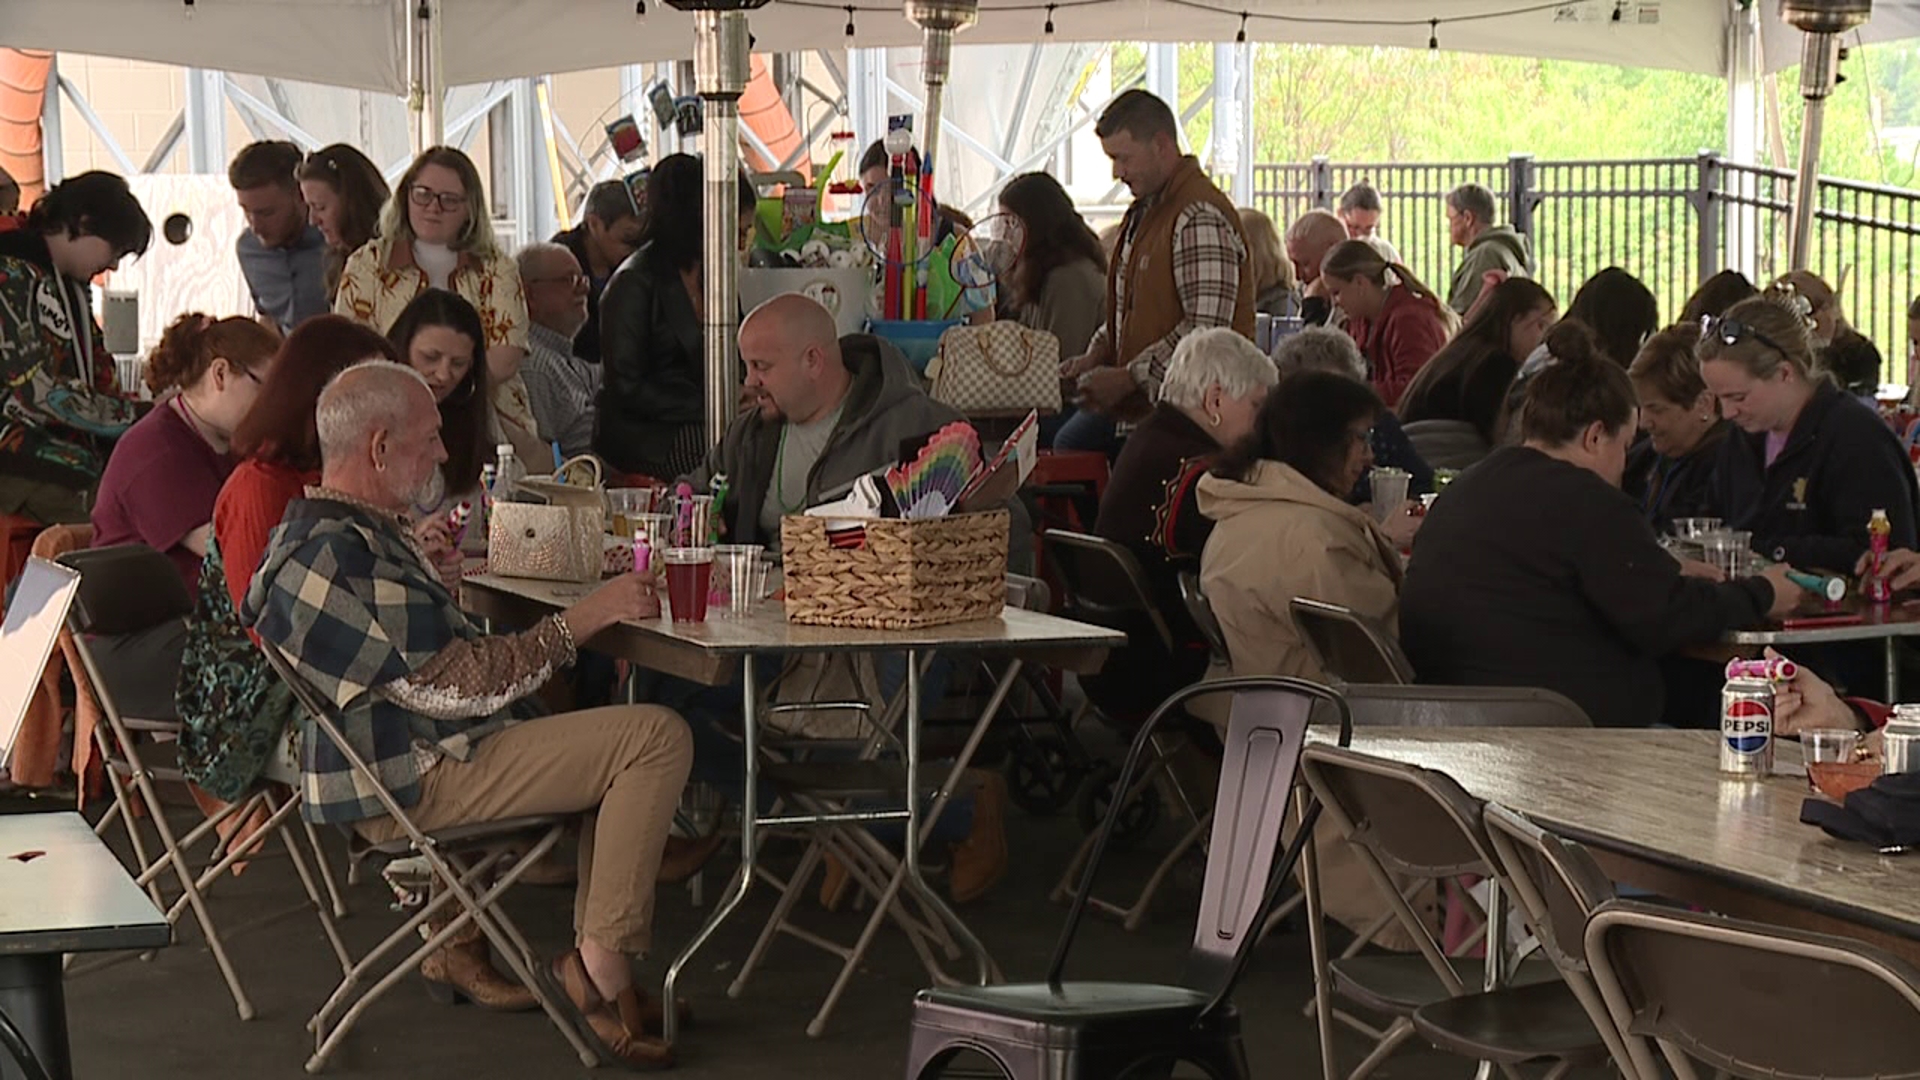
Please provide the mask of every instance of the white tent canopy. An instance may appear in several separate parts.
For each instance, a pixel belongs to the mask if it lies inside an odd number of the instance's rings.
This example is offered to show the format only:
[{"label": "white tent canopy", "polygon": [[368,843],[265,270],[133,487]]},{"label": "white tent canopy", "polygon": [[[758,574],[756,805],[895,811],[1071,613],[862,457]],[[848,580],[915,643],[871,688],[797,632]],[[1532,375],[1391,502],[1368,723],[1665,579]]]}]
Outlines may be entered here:
[{"label": "white tent canopy", "polygon": [[[1058,41],[1230,41],[1243,26],[1250,40],[1426,48],[1431,34],[1443,49],[1570,59],[1725,75],[1730,25],[1742,16],[1729,0],[1121,0],[1058,0],[1051,15]],[[0,4],[0,45],[108,55],[397,93],[406,92],[406,41],[414,0],[6,0]],[[444,83],[450,85],[692,56],[691,18],[654,0],[637,16],[633,0],[434,0],[440,11]],[[921,36],[895,2],[854,0],[856,38],[846,37],[847,4],[830,0],[776,0],[748,16],[757,52],[918,45]],[[962,44],[1027,43],[1043,40],[1047,0],[983,0],[979,24],[959,37]],[[1762,0],[1762,63],[1771,71],[1798,62],[1800,35],[1777,18],[1777,0]],[[1920,0],[1877,0],[1864,40],[1920,36]]]}]

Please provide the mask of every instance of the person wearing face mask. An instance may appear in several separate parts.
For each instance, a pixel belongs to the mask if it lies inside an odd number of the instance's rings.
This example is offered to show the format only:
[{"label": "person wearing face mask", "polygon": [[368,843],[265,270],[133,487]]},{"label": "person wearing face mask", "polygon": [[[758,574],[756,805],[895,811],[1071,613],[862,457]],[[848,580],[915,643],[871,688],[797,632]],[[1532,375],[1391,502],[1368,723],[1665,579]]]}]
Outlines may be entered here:
[{"label": "person wearing face mask", "polygon": [[1651,526],[1619,486],[1635,430],[1635,395],[1625,370],[1597,353],[1579,324],[1564,323],[1548,335],[1560,361],[1544,369],[1529,386],[1521,417],[1521,445],[1501,448],[1455,480],[1431,508],[1417,537],[1400,607],[1401,641],[1421,683],[1543,688],[1566,695],[1598,726],[1643,727],[1662,721],[1666,694],[1659,659],[1686,648],[1712,645],[1728,630],[1789,612],[1804,595],[1778,563],[1759,576],[1724,582],[1683,575],[1683,566],[1660,547]]},{"label": "person wearing face mask", "polygon": [[1715,498],[1729,528],[1752,532],[1752,548],[1762,555],[1813,568],[1844,572],[1869,548],[1868,523],[1875,509],[1885,510],[1892,526],[1891,546],[1914,547],[1916,531],[1916,477],[1898,440],[1876,414],[1815,370],[1808,325],[1793,305],[1794,297],[1772,294],[1741,302],[1704,326],[1699,348],[1703,383],[1719,402],[1721,414],[1741,430],[1720,448]]},{"label": "person wearing face mask", "polygon": [[139,542],[166,554],[176,563],[190,595],[196,593],[216,499],[234,464],[230,452],[232,436],[252,407],[272,369],[281,339],[261,323],[243,318],[212,319],[196,312],[174,321],[146,361],[146,380],[160,403],[120,438],[103,474],[91,513],[94,547]]},{"label": "person wearing face mask", "polygon": [[137,408],[124,388],[91,308],[90,280],[117,265],[127,255],[144,253],[152,237],[152,224],[122,177],[95,170],[62,181],[38,200],[17,228],[0,233],[0,404],[0,511],[46,524],[86,522],[85,495],[97,481],[111,445],[136,418]]},{"label": "person wearing face mask", "polygon": [[1647,341],[1627,371],[1639,404],[1640,425],[1646,436],[1630,453],[1622,488],[1635,498],[1657,533],[1670,534],[1675,518],[1721,517],[1715,498],[1716,469],[1721,447],[1733,427],[1721,415],[1702,378],[1695,349],[1700,339],[1698,324],[1669,327]]},{"label": "person wearing face mask", "polygon": [[1396,408],[1405,389],[1459,327],[1459,317],[1403,265],[1386,261],[1373,246],[1364,241],[1347,240],[1327,252],[1320,269],[1330,298],[1346,315],[1345,329],[1359,346],[1368,363],[1370,384],[1389,409]]},{"label": "person wearing face mask", "polygon": [[[448,514],[460,501],[481,504],[480,476],[483,465],[492,459],[499,440],[492,409],[481,389],[485,378],[481,352],[484,333],[479,313],[460,296],[443,290],[429,289],[406,306],[394,322],[387,338],[403,363],[420,373],[433,393],[440,417],[440,436],[446,455],[416,495],[408,513],[423,541],[435,526],[443,526]],[[441,573],[457,581],[460,554],[441,547],[434,551]],[[485,530],[470,527],[462,541],[463,551],[483,555],[486,544]]]},{"label": "person wearing face mask", "polygon": [[381,217],[379,235],[347,258],[333,309],[380,332],[389,333],[404,307],[430,287],[456,293],[478,311],[483,330],[484,388],[497,416],[500,432],[532,474],[552,471],[553,452],[537,426],[519,369],[526,354],[529,320],[522,283],[514,260],[499,246],[490,223],[487,200],[477,169],[464,151],[442,145],[424,150],[401,177]]}]

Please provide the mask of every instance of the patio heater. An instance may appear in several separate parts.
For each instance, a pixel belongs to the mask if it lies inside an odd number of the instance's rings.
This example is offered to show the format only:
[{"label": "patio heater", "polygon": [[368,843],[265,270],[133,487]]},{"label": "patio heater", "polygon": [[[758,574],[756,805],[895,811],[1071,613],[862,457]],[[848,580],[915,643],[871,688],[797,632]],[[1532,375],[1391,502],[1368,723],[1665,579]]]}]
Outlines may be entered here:
[{"label": "patio heater", "polygon": [[1826,99],[1832,94],[1839,81],[1839,65],[1843,57],[1842,35],[1868,21],[1872,0],[1782,0],[1781,18],[1805,33],[1801,71],[1801,93],[1806,102],[1795,192],[1792,241],[1789,254],[1791,269],[1808,269],[1818,191],[1818,169]]},{"label": "patio heater", "polygon": [[667,0],[671,7],[693,14],[695,86],[702,101],[704,125],[702,133],[706,211],[703,224],[705,417],[709,445],[717,445],[734,418],[738,386],[734,361],[738,303],[739,167],[738,101],[750,75],[750,45],[746,12],[763,6],[769,0]]},{"label": "patio heater", "polygon": [[930,170],[938,165],[937,153],[944,88],[950,73],[954,35],[977,22],[979,11],[978,0],[905,0],[904,9],[908,19],[923,30],[923,79],[925,87],[925,105],[921,138],[921,150],[926,167]]},{"label": "patio heater", "polygon": [[415,155],[432,146],[443,144],[445,140],[445,86],[442,65],[441,26],[441,0],[418,0],[409,6],[408,67],[408,103],[410,144]]}]

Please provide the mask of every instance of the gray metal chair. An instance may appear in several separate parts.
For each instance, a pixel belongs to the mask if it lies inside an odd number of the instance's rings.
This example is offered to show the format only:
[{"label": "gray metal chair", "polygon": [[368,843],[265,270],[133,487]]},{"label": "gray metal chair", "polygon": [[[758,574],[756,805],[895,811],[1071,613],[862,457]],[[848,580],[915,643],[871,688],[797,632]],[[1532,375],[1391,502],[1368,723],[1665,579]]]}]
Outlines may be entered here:
[{"label": "gray metal chair", "polygon": [[1336,691],[1294,678],[1247,678],[1200,684],[1180,691],[1157,708],[1131,744],[1121,776],[1130,777],[1150,751],[1153,728],[1191,698],[1218,693],[1234,694],[1214,826],[1199,917],[1180,983],[1067,982],[1063,972],[1115,820],[1108,815],[1042,983],[924,989],[916,998],[907,1078],[933,1077],[962,1052],[982,1054],[1013,1080],[1163,1075],[1179,1062],[1195,1063],[1218,1078],[1249,1076],[1231,996],[1276,893],[1297,861],[1307,830],[1282,847],[1281,812],[1291,793],[1314,701],[1329,701],[1342,716],[1339,739],[1346,743],[1350,733]]},{"label": "gray metal chair", "polygon": [[[428,832],[419,828],[340,729],[336,706],[300,675],[279,648],[262,642],[262,653],[308,715],[304,737],[324,739],[349,763],[360,790],[371,791],[404,834],[391,842],[368,845],[373,852],[391,858],[418,857],[426,863],[438,888],[416,912],[345,971],[340,983],[307,1023],[317,1045],[305,1068],[317,1074],[367,1008],[471,922],[479,927],[518,980],[531,991],[585,1067],[599,1064],[599,1055],[589,1047],[533,968],[541,962],[499,903],[504,894],[560,840],[569,820],[559,815],[527,816],[454,826]],[[421,942],[420,928],[451,903],[456,909],[447,924]],[[395,964],[386,965],[386,958],[410,943],[418,945]],[[389,969],[369,985],[365,983],[383,965]],[[323,923],[331,914],[321,908]]]},{"label": "gray metal chair", "polygon": [[1198,575],[1189,569],[1178,572],[1177,579],[1182,599],[1191,618],[1209,645],[1214,662],[1218,665],[1230,668],[1231,664],[1230,650],[1222,628],[1208,599],[1203,592]]},{"label": "gray metal chair", "polygon": [[[1585,928],[1594,910],[1615,897],[1612,883],[1584,847],[1543,830],[1526,818],[1500,805],[1487,803],[1482,816],[1493,851],[1506,873],[1506,884],[1545,955],[1552,961],[1570,990],[1579,1001],[1623,1076],[1631,1080],[1636,1074],[1623,1041],[1594,982],[1585,947]],[[1415,1027],[1421,1026],[1421,1015],[1415,1013]]]},{"label": "gray metal chair", "polygon": [[1403,430],[1419,456],[1434,468],[1464,469],[1483,459],[1491,452],[1491,448],[1479,429],[1469,422],[1457,420],[1422,420],[1404,424]]},{"label": "gray metal chair", "polygon": [[[1310,869],[1306,883],[1324,1071],[1329,1078],[1337,1075],[1332,1034],[1332,993],[1394,1018],[1349,1080],[1367,1077],[1416,1032],[1440,1048],[1474,1058],[1508,1064],[1545,1060],[1553,1063],[1548,1077],[1558,1077],[1576,1065],[1604,1059],[1606,1049],[1578,1001],[1549,965],[1537,964],[1530,970],[1488,972],[1488,961],[1448,956],[1391,875],[1434,882],[1470,875],[1493,879],[1499,888],[1507,887],[1484,830],[1481,805],[1445,774],[1336,747],[1313,745],[1302,755],[1301,774],[1337,835],[1346,841],[1398,923],[1414,942],[1419,956],[1357,955],[1326,961],[1316,876]],[[1489,947],[1501,941],[1498,900],[1487,905]]]},{"label": "gray metal chair", "polygon": [[1623,1032],[1638,1075],[1649,1080],[1665,1075],[1646,1040],[1657,1041],[1668,1066],[1679,1080],[1696,1080],[1695,1061],[1721,1074],[1752,1080],[1889,1080],[1920,1076],[1920,968],[1863,941],[1614,899],[1598,908],[1585,928],[1585,948],[1597,985],[1617,1028]]},{"label": "gray metal chair", "polygon": [[1346,683],[1394,683],[1409,684],[1415,681],[1414,670],[1391,631],[1376,621],[1341,605],[1296,596],[1290,603],[1291,612],[1303,638],[1322,666],[1332,677]]},{"label": "gray metal chair", "polygon": [[[169,756],[183,729],[175,709],[151,703],[152,716],[128,716],[119,703],[130,695],[170,706],[176,671],[173,667],[141,674],[165,682],[164,688],[132,687],[103,673],[102,649],[165,631],[189,617],[193,606],[173,561],[151,547],[132,544],[67,552],[58,561],[82,575],[67,621],[83,669],[75,674],[98,701],[105,722],[94,731],[114,804],[94,827],[102,835],[116,819],[123,824],[136,860],[135,878],[175,927],[190,909],[243,1020],[256,1012],[228,955],[220,924],[207,903],[206,894],[237,861],[261,858],[267,841],[280,836],[310,901],[319,911],[344,910],[316,836],[301,822],[318,866],[311,869],[293,834],[299,800],[289,792],[264,786],[180,834],[174,832],[157,784],[186,785],[187,777]],[[240,848],[231,847],[216,832],[221,823],[247,821],[258,811],[268,816]],[[196,870],[189,854],[210,838],[213,842],[205,865]],[[160,842],[157,852],[150,848],[141,821],[145,818]],[[170,875],[179,888],[178,896],[166,897],[160,881]],[[110,960],[71,969],[77,975],[117,961]],[[344,964],[344,947],[335,934],[329,940]]]}]

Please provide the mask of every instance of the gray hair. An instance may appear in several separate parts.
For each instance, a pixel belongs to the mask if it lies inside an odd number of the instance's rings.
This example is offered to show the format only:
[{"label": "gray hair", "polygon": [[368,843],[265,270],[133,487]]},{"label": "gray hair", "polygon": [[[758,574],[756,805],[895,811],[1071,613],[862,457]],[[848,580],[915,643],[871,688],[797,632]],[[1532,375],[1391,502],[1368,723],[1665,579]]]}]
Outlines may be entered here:
[{"label": "gray hair", "polygon": [[1278,371],[1273,360],[1262,354],[1252,341],[1230,328],[1209,328],[1190,332],[1177,345],[1161,384],[1160,399],[1177,407],[1196,408],[1201,406],[1209,388],[1217,385],[1229,398],[1242,399],[1256,388],[1273,386],[1278,380]]},{"label": "gray hair", "polygon": [[333,464],[353,454],[373,430],[397,428],[407,415],[408,403],[404,388],[408,380],[432,393],[426,379],[412,367],[382,358],[356,363],[330,378],[317,400],[315,420],[323,464]]},{"label": "gray hair", "polygon": [[579,262],[570,249],[559,243],[544,241],[535,241],[525,245],[518,250],[515,256],[518,271],[523,281],[534,275],[541,257],[563,252],[577,268]]},{"label": "gray hair", "polygon": [[1345,332],[1325,327],[1308,327],[1283,339],[1276,349],[1274,359],[1282,371],[1290,374],[1295,371],[1328,371],[1367,382],[1366,362],[1355,341]]},{"label": "gray hair", "polygon": [[1491,226],[1496,213],[1495,199],[1492,193],[1486,186],[1469,182],[1456,187],[1446,197],[1446,202],[1457,212],[1472,215],[1481,226]]}]

